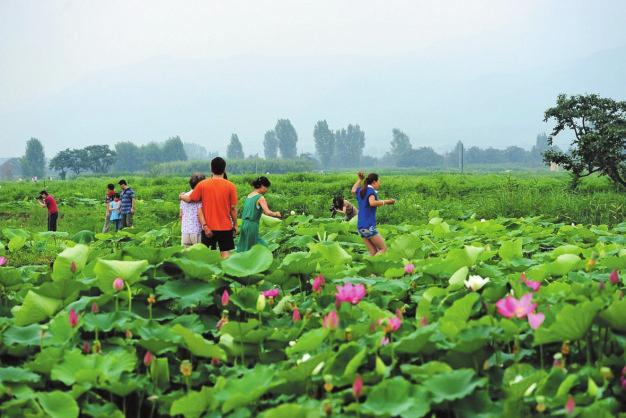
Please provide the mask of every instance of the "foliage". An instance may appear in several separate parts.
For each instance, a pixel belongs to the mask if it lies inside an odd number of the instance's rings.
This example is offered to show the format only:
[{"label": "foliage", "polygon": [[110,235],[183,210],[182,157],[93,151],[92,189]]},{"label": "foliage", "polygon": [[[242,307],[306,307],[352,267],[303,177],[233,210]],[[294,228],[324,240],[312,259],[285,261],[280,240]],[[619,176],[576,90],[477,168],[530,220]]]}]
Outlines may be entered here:
[{"label": "foliage", "polygon": [[[625,411],[626,395],[622,387],[626,328],[623,278],[611,272],[626,270],[625,217],[611,225],[577,225],[535,217],[481,219],[471,214],[450,217],[446,208],[424,214],[415,206],[395,207],[397,222],[392,223],[381,208],[379,227],[388,244],[388,253],[370,258],[351,223],[325,217],[297,214],[260,226],[267,244],[222,261],[218,253],[200,245],[185,249],[179,246],[178,225],[148,214],[172,203],[172,218],[177,217],[176,191],[186,183],[184,178],[128,179],[144,193],[137,209],[149,222],[115,234],[97,234],[84,245],[80,238],[5,227],[0,234],[1,243],[20,242],[20,250],[1,249],[9,262],[0,268],[0,413],[4,416],[109,416],[140,415],[308,417],[329,415],[374,417],[471,416],[562,416],[569,397],[576,400],[573,414],[580,416],[618,416]],[[297,205],[300,192],[304,198],[298,212],[313,210],[313,195],[350,184],[352,176],[295,174],[276,177],[268,197],[273,205]],[[456,188],[446,192],[457,197],[488,183],[489,177],[402,176],[385,176],[384,192],[408,195],[418,186],[439,194],[435,200],[440,206],[449,180]],[[530,293],[546,321],[535,330],[524,320],[499,316],[494,304],[511,293],[518,297]],[[362,285],[366,295],[356,303],[337,303],[337,286]],[[539,187],[537,177],[491,178],[502,194],[516,192],[501,185],[514,180],[527,187]],[[54,248],[54,262],[20,262],[25,254],[36,254]],[[477,275],[490,279],[479,291],[465,288],[464,278]],[[95,189],[85,178],[58,184],[74,191]],[[64,212],[81,212],[80,200],[68,199]],[[233,177],[242,194],[248,191],[244,177]],[[522,274],[541,285],[534,292],[522,279]],[[117,292],[111,284],[118,276],[126,286]],[[310,283],[321,274],[325,283],[315,290]],[[14,189],[2,184],[11,196],[29,185]],[[169,188],[164,199],[149,199]],[[98,206],[82,202],[91,213]],[[338,321],[323,320],[333,313]],[[68,320],[73,310],[77,321]]]},{"label": "foliage", "polygon": [[313,137],[314,135],[316,152],[323,168],[328,168],[333,161],[335,146],[335,137],[333,133],[329,128],[325,119],[321,121],[318,121],[314,128]]},{"label": "foliage", "polygon": [[276,134],[274,130],[269,130],[265,132],[263,144],[264,148],[264,153],[265,159],[276,159],[278,156],[278,139],[276,138]]},{"label": "foliage", "polygon": [[575,185],[579,178],[588,176],[596,172],[608,177],[617,184],[626,186],[626,101],[618,101],[608,98],[603,98],[595,94],[570,96],[562,95],[557,96],[557,105],[545,111],[545,121],[554,120],[555,125],[548,140],[549,145],[552,145],[555,137],[560,134],[569,131],[575,135],[570,140],[570,148],[568,153],[557,150],[547,150],[544,154],[544,160],[548,163],[554,163],[562,166],[573,174]]},{"label": "foliage", "polygon": [[335,164],[339,167],[359,167],[365,144],[365,134],[358,125],[353,125],[349,124],[347,128],[339,130],[335,132]]},{"label": "foliage", "polygon": [[21,158],[22,172],[23,175],[29,177],[36,176],[40,178],[44,176],[45,164],[45,157],[43,145],[41,143],[37,138],[31,138],[27,141],[25,155]]},{"label": "foliage", "polygon": [[278,143],[281,158],[286,159],[295,159],[297,156],[297,143],[298,137],[295,129],[289,119],[279,119],[276,124],[274,130]]},{"label": "foliage", "polygon": [[240,141],[237,134],[232,134],[230,141],[227,148],[227,158],[232,160],[236,160],[238,159],[242,160],[245,158],[243,149]]}]

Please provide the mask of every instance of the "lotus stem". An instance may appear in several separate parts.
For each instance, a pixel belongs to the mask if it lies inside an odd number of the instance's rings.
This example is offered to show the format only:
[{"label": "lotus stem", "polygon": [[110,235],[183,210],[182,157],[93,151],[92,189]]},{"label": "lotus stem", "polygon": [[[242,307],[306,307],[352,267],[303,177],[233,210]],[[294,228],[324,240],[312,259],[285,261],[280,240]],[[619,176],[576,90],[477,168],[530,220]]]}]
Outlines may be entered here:
[{"label": "lotus stem", "polygon": [[128,312],[131,313],[132,303],[132,294],[131,289],[127,281],[125,281],[125,284],[127,288],[128,298]]}]

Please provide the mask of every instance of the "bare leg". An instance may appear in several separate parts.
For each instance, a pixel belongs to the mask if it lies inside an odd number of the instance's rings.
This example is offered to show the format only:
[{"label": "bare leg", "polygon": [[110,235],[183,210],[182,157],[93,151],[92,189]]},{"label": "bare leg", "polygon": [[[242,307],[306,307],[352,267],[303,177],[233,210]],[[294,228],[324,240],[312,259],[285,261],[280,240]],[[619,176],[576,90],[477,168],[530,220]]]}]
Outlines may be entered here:
[{"label": "bare leg", "polygon": [[381,254],[385,252],[387,248],[383,237],[379,234],[375,236],[370,238],[369,239],[370,243],[374,246],[376,250],[376,254]]},{"label": "bare leg", "polygon": [[363,240],[368,250],[368,251],[372,256],[376,254],[378,250],[377,249],[373,243],[368,239],[367,238],[363,238]]}]

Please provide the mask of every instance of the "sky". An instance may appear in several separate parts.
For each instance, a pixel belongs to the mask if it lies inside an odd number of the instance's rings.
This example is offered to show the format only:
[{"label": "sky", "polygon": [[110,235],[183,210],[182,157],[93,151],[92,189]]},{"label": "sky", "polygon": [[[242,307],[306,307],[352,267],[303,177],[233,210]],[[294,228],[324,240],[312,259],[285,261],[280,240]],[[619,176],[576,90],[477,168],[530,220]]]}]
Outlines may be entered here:
[{"label": "sky", "polygon": [[357,122],[366,133],[368,153],[381,154],[387,149],[393,127],[409,133],[414,146],[431,146],[443,152],[461,139],[467,145],[505,147],[509,145],[531,146],[537,133],[548,129],[541,115],[560,92],[572,94],[594,92],[625,100],[626,3],[619,0],[584,1],[580,0],[411,0],[326,0],[120,1],[0,0],[0,157],[22,155],[27,138],[34,136],[42,140],[49,156],[64,148],[129,140],[141,144],[179,134],[185,142],[196,142],[211,150],[224,151],[231,133],[237,132],[247,153],[262,153],[262,136],[280,118],[290,118],[299,133],[299,151],[313,152],[313,124],[323,118],[335,129]]}]

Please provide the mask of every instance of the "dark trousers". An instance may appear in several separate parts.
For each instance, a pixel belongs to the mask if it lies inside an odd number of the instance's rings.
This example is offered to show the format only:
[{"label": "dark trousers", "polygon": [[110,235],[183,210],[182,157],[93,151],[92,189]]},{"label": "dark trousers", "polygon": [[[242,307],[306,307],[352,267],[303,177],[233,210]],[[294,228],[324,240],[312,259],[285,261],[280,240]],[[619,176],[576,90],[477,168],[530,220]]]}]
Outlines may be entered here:
[{"label": "dark trousers", "polygon": [[58,212],[54,213],[49,213],[48,216],[48,231],[57,231],[57,226]]}]

